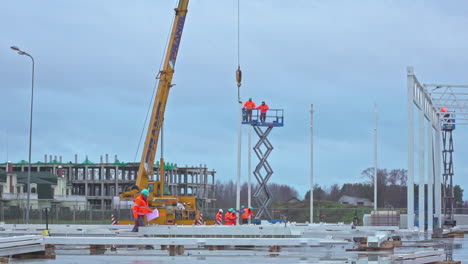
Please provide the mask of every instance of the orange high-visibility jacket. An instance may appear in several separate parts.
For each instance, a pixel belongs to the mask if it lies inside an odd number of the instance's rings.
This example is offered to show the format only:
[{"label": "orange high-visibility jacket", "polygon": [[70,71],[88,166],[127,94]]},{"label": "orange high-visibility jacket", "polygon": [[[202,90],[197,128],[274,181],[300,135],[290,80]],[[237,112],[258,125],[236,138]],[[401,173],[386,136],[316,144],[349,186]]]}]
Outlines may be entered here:
[{"label": "orange high-visibility jacket", "polygon": [[260,109],[261,114],[262,113],[267,113],[267,110],[269,110],[269,106],[267,104],[263,105],[263,104],[257,107],[257,109]]},{"label": "orange high-visibility jacket", "polygon": [[244,105],[244,108],[249,109],[255,109],[255,107],[256,107],[254,102],[252,101],[246,101]]},{"label": "orange high-visibility jacket", "polygon": [[153,211],[148,207],[148,202],[141,196],[143,195],[139,195],[134,201],[134,203],[132,207],[132,210],[134,218],[137,219],[139,215],[140,216],[143,216]]},{"label": "orange high-visibility jacket", "polygon": [[252,211],[251,212],[250,208],[244,208],[242,213],[241,216],[242,219],[248,219],[249,215],[250,216],[254,217],[254,215]]},{"label": "orange high-visibility jacket", "polygon": [[225,215],[225,224],[228,225],[235,225],[236,223],[236,214],[235,214],[231,212],[227,212]]}]

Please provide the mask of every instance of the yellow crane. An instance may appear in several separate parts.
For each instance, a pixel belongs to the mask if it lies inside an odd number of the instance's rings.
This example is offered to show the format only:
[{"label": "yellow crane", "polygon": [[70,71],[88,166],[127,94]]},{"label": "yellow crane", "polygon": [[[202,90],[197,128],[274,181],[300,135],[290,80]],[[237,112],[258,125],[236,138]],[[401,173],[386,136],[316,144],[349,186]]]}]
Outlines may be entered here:
[{"label": "yellow crane", "polygon": [[[165,109],[169,93],[172,83],[173,74],[187,13],[189,0],[180,0],[177,8],[175,8],[175,16],[165,57],[163,69],[158,73],[159,82],[150,120],[135,184],[137,188],[120,194],[120,198],[125,199],[137,197],[142,189],[148,189],[150,193],[148,200],[150,207],[159,209],[160,217],[150,222],[157,224],[192,224],[195,219],[199,217],[199,212],[196,207],[196,196],[174,196],[166,195],[164,191],[164,160],[161,156],[160,163],[160,178],[159,182],[150,182],[149,179],[153,172],[156,152],[162,124],[164,120]],[[125,222],[121,221],[119,222],[125,224]]]}]

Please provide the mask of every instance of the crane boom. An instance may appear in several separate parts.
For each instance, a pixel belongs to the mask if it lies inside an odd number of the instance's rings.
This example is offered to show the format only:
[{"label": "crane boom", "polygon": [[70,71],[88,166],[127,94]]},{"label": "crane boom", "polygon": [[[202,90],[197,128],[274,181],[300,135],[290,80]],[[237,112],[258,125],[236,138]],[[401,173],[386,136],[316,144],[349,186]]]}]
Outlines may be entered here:
[{"label": "crane boom", "polygon": [[[171,32],[170,39],[166,53],[163,69],[159,73],[159,82],[145,141],[144,147],[137,175],[136,184],[140,190],[148,187],[149,175],[153,174],[154,163],[158,142],[159,136],[164,118],[165,109],[174,72],[174,68],[178,52],[186,17],[189,0],[180,0],[177,8],[175,8],[175,16]],[[160,182],[164,182],[162,178]],[[164,164],[159,165],[163,166]]]}]

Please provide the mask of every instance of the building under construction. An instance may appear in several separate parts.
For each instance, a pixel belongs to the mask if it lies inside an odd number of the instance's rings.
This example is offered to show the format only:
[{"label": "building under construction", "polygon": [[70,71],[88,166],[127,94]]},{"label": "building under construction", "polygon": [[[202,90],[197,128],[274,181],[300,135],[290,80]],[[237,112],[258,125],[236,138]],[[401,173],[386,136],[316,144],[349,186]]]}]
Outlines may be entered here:
[{"label": "building under construction", "polygon": [[[87,201],[88,206],[94,209],[111,209],[114,198],[124,191],[130,189],[134,186],[139,166],[139,162],[131,162],[127,163],[119,161],[116,154],[113,161],[109,161],[107,153],[105,157],[101,156],[100,161],[96,163],[91,161],[86,157],[82,163],[78,163],[78,157],[76,154],[74,162],[63,162],[61,157],[44,156],[44,161],[30,164],[32,173],[37,172],[49,172],[59,177],[63,177],[67,180],[67,184],[71,185],[71,195],[76,195],[85,196]],[[208,170],[207,165],[191,166],[178,166],[177,164],[165,163],[165,183],[167,184],[165,192],[173,196],[197,196],[197,200],[199,208],[208,208],[214,206],[215,198],[215,170]],[[28,172],[28,164],[25,160],[17,163],[12,163],[13,172]],[[154,167],[154,174],[150,180],[155,181],[159,181],[159,169],[160,165],[158,161]],[[8,163],[5,163],[1,165],[7,170]]]}]

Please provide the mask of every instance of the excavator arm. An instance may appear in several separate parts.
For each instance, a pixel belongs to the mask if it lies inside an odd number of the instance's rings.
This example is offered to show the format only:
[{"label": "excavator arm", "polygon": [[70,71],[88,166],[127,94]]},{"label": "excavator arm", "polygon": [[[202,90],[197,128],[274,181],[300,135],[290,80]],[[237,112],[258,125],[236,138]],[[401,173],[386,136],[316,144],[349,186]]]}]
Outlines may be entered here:
[{"label": "excavator arm", "polygon": [[[182,35],[186,17],[189,0],[179,0],[178,6],[175,10],[175,16],[168,45],[162,70],[158,74],[159,81],[156,95],[153,107],[140,163],[135,184],[139,189],[121,194],[121,198],[128,197],[133,197],[141,190],[147,188],[149,180],[149,176],[153,174],[156,150],[158,145],[158,141],[164,117],[166,105],[170,89],[172,86],[172,80],[177,56]],[[160,186],[163,191],[164,177],[161,175]],[[163,160],[161,160],[161,167],[164,166]],[[160,191],[160,196],[162,196],[164,192]]]}]

